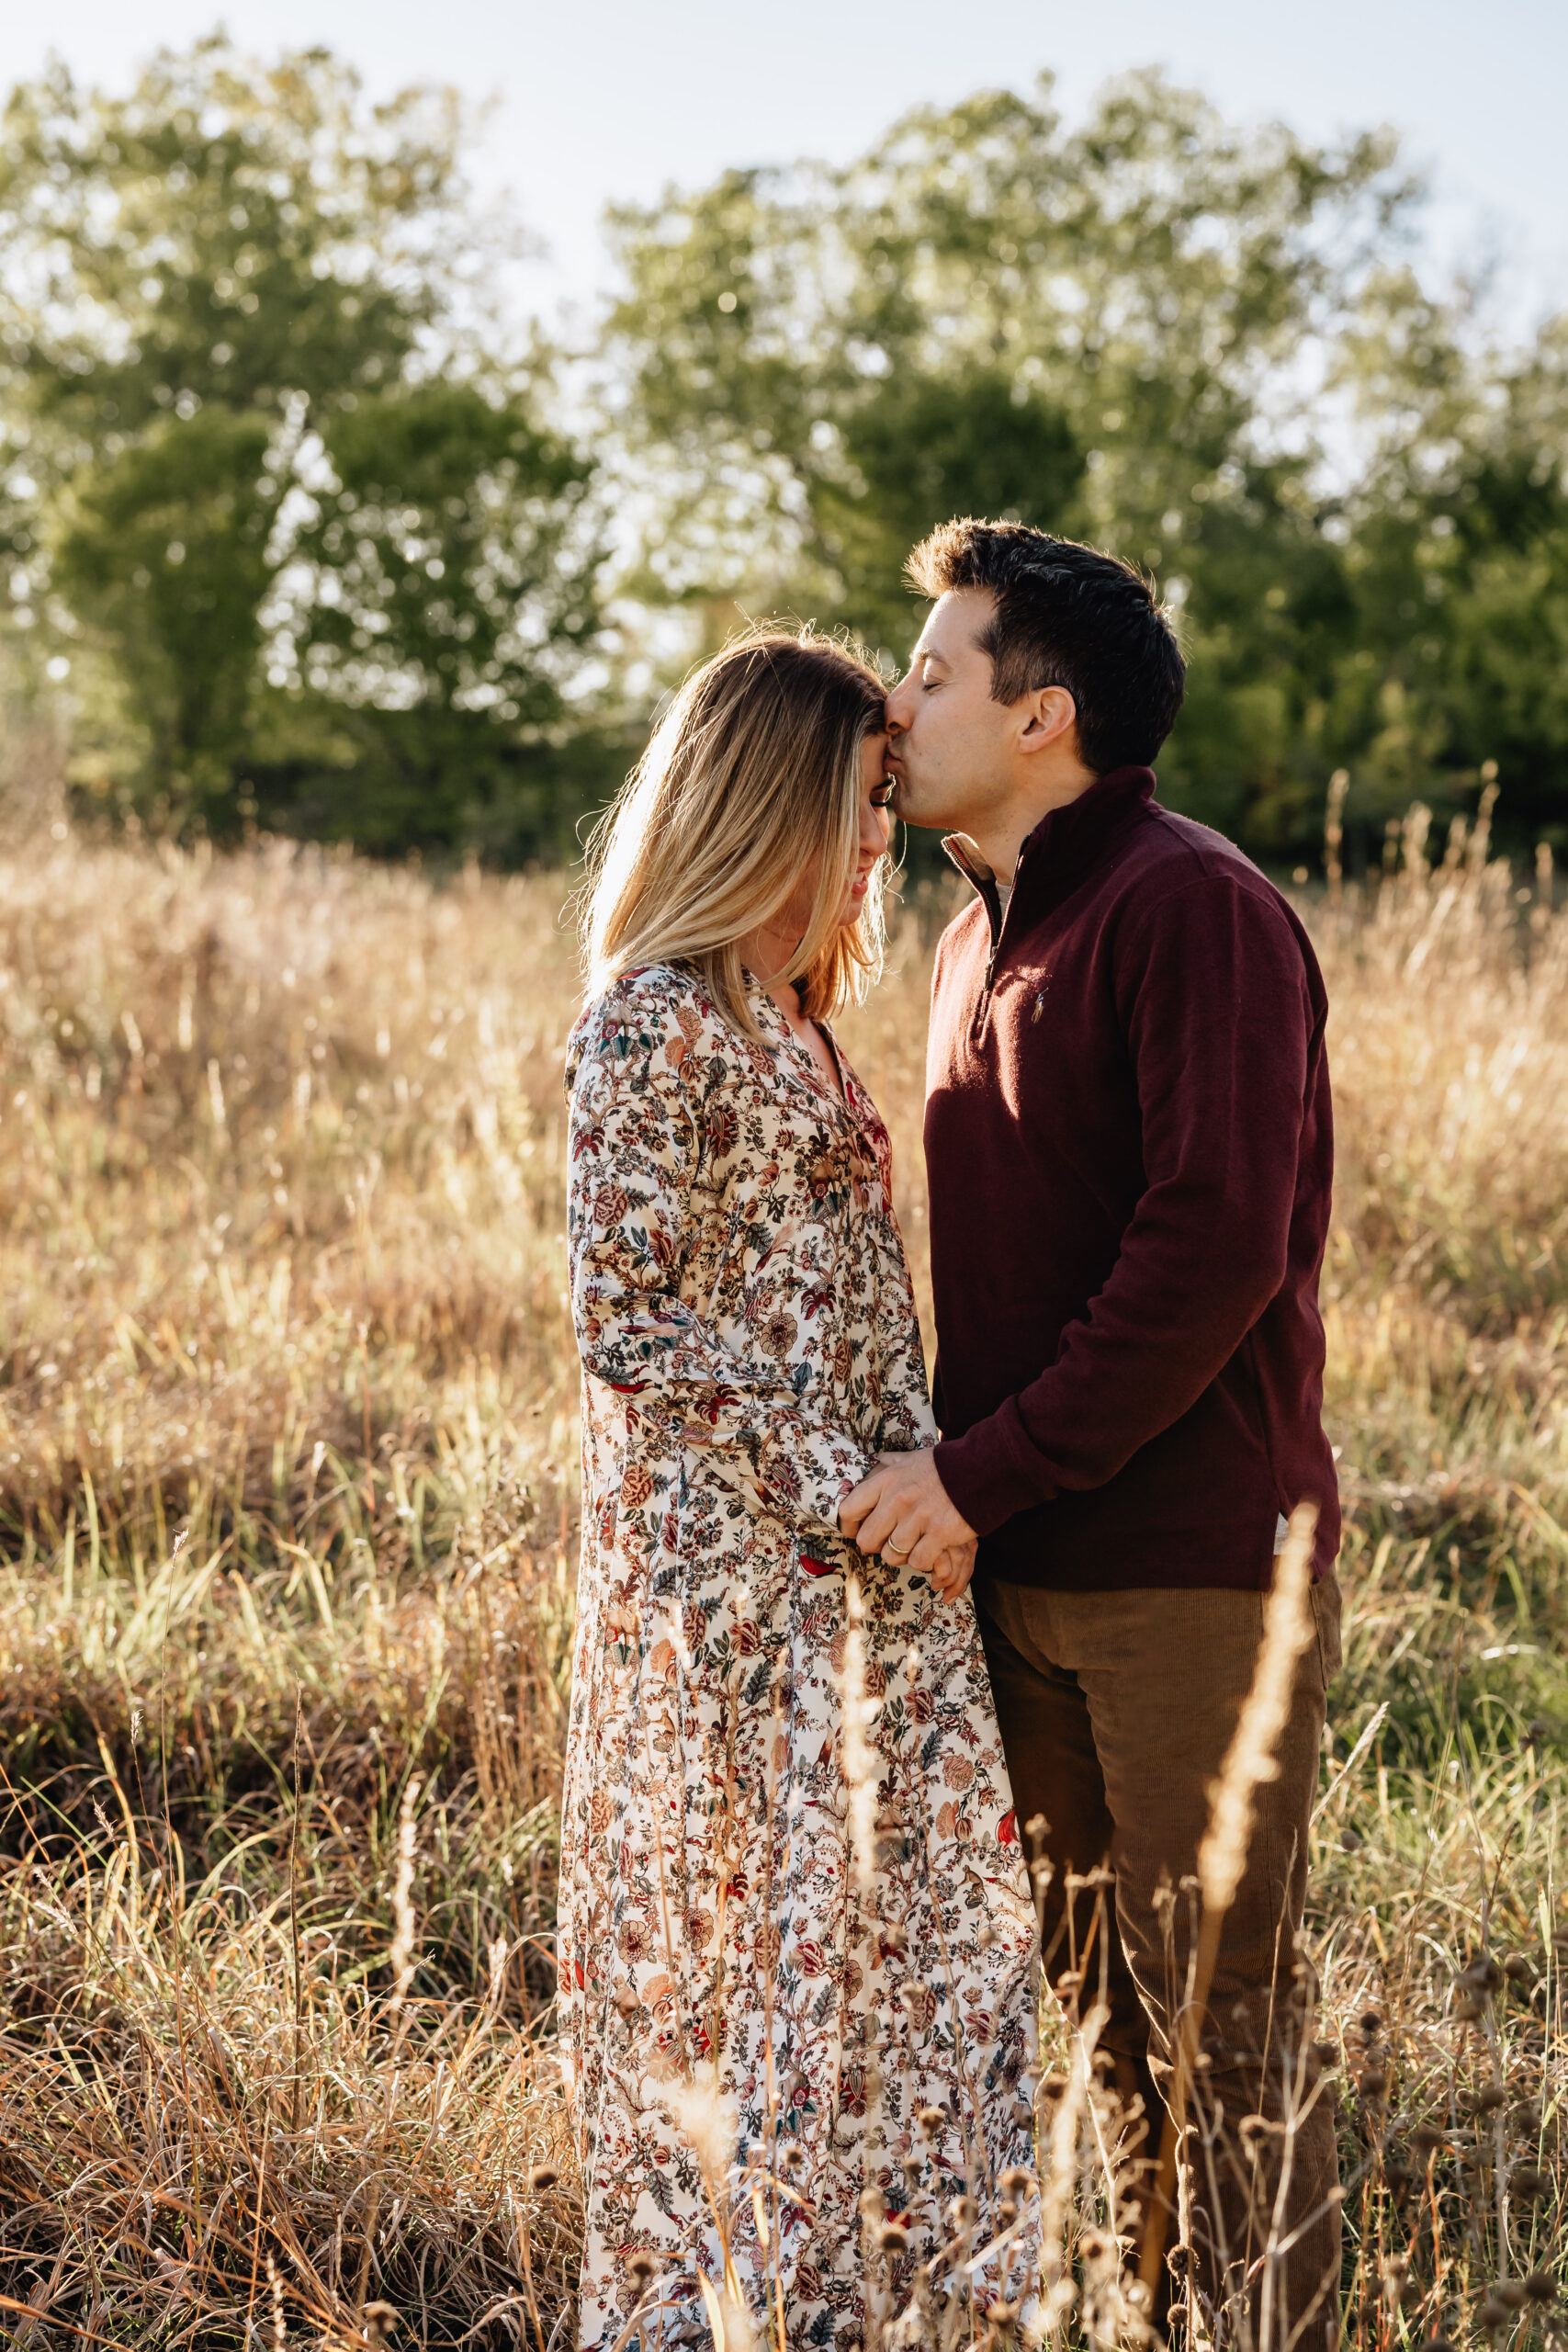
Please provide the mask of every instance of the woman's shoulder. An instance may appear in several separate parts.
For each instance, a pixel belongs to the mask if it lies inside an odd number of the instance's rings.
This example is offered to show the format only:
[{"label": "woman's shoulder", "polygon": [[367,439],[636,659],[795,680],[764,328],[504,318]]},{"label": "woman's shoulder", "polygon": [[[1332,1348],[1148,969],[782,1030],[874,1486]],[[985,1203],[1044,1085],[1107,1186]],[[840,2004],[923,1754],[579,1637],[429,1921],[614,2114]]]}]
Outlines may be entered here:
[{"label": "woman's shoulder", "polygon": [[574,1087],[579,1071],[588,1061],[626,1064],[634,1060],[676,1073],[692,1056],[714,1051],[725,1031],[709,992],[696,971],[675,964],[645,966],[622,974],[585,1004],[571,1032],[567,1053],[567,1084]]}]

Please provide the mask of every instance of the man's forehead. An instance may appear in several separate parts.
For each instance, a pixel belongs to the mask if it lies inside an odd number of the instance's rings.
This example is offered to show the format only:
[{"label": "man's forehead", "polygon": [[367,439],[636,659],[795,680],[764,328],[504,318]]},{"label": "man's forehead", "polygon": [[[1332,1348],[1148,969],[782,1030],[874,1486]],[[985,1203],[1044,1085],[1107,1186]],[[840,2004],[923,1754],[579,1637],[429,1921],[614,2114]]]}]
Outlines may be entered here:
[{"label": "man's forehead", "polygon": [[928,616],[916,645],[913,658],[931,657],[952,663],[967,652],[978,650],[978,636],[995,602],[987,591],[979,588],[945,591]]}]

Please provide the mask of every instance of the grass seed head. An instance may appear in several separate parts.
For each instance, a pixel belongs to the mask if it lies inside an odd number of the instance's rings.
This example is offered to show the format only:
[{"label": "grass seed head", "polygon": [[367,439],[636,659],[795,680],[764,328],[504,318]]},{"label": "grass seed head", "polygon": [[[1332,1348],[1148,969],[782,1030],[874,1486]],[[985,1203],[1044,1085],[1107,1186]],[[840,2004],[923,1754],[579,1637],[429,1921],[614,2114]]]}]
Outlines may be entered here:
[{"label": "grass seed head", "polygon": [[[268,2146],[262,2243],[298,2247],[335,2300],[318,2332],[343,2352],[364,2342],[351,2221],[390,2164],[406,2177],[375,2220],[376,2277],[429,2286],[429,2340],[465,2341],[499,2290],[521,2298],[509,2184],[568,2143],[554,2070],[536,2073],[525,2013],[557,1892],[547,1827],[560,1779],[560,1690],[570,1676],[576,1371],[562,1283],[560,1046],[578,998],[555,883],[478,876],[457,888],[281,844],[232,858],[83,843],[8,856],[0,904],[1,1291],[14,1309],[1,1389],[0,1761],[46,1747],[78,1781],[81,1857],[0,1859],[0,2033],[12,2055],[0,2098],[0,2136],[57,2184],[5,2229],[17,2275],[47,2277],[62,2244],[92,2244],[103,2280],[62,2284],[59,2309],[101,2307],[115,2341],[149,2341],[166,2322],[170,2279],[149,2262],[141,2195],[186,2199],[189,2167],[164,2119],[189,2094],[212,2144]],[[1563,2078],[1562,2022],[1532,1985],[1568,1963],[1568,1914],[1538,1923],[1515,1893],[1556,1883],[1550,1804],[1563,1728],[1554,1684],[1568,1585],[1545,1526],[1568,1510],[1553,1415],[1568,1363],[1561,1320],[1568,1246],[1568,913],[1539,902],[1522,925],[1505,865],[1428,874],[1413,864],[1379,897],[1307,911],[1334,1006],[1339,1162],[1325,1293],[1330,1416],[1348,1438],[1346,1730],[1406,1686],[1399,1643],[1461,1658],[1457,1711],[1486,1751],[1468,1828],[1407,1863],[1416,1817],[1449,1809],[1448,1749],[1419,1728],[1356,1762],[1320,1823],[1311,1911],[1292,1970],[1315,1959],[1350,2066],[1396,2075],[1373,1985],[1398,1989],[1398,2096],[1414,2116],[1463,2111],[1496,2035],[1509,2107],[1479,2109],[1451,2167],[1415,2124],[1406,2145],[1474,2245],[1463,2278],[1412,2259],[1433,2313],[1502,2265],[1496,2242],[1499,2141],[1517,2259],[1552,2266],[1561,2148],[1517,2093]],[[135,1761],[163,1747],[175,1832],[199,1882],[221,1858],[242,1909],[170,1925],[178,1890],[141,1855],[141,1925],[129,1927],[135,1838],[114,1802],[91,1826],[105,1765],[85,1726],[101,1724],[135,1813]],[[925,958],[912,953],[847,1036],[910,1165],[918,1154]],[[1388,2109],[1363,2103],[1348,2222],[1349,2294],[1387,2332],[1377,2263],[1405,2154],[1371,2149]],[[292,1951],[276,1935],[275,1859],[289,1848],[296,1689],[304,1694],[300,2078],[294,2130]],[[248,2298],[265,2342],[269,2283],[216,2239],[182,2278],[182,2328],[220,2331]],[[575,2181],[524,2208],[547,2342],[577,2255]],[[112,1867],[141,2018],[103,2002],[99,1899]],[[1509,1857],[1488,1938],[1456,1968],[1436,1958],[1472,1908],[1476,1830],[1491,1868]],[[404,1858],[396,1792],[421,1770],[418,1867],[389,1970],[385,1898]],[[1510,1664],[1517,1622],[1487,1600],[1483,1560],[1506,1546],[1523,1580],[1542,1651]],[[108,2084],[113,2148],[87,2111],[62,2120],[62,2045]],[[1063,2156],[1061,2247],[1103,2193],[1079,2140]],[[1156,1894],[1174,1940],[1199,1917],[1195,1883]],[[1484,1679],[1525,1734],[1495,1743],[1474,1700]],[[213,1792],[252,1782],[259,1758],[277,1785],[228,1817]],[[459,2077],[452,2055],[478,2013],[488,1978],[496,1995]],[[889,2198],[915,2204],[931,2174],[924,2148]],[[65,1040],[48,1008],[87,1013],[91,1036]],[[485,1956],[502,1931],[514,1955],[498,1985]],[[1047,2087],[1038,2120],[1084,2120]],[[1543,2295],[1536,2336],[1567,2352]],[[195,1983],[217,2040],[189,2030]],[[1050,1834],[1040,1815],[1021,1827],[1025,1856]],[[144,1606],[149,1561],[169,1589]]]},{"label": "grass seed head", "polygon": [[678,2076],[660,2085],[661,2093],[678,2132],[694,2152],[712,2195],[726,2179],[735,2159],[739,2129],[735,2100],[720,2089],[712,2066],[687,2079]]}]

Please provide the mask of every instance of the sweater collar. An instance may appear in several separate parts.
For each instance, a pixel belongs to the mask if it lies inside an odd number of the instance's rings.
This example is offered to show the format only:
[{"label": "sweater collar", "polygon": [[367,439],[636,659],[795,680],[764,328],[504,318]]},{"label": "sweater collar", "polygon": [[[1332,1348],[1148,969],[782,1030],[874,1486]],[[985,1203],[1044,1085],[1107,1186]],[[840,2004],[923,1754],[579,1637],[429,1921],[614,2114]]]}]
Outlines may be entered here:
[{"label": "sweater collar", "polygon": [[[1156,785],[1152,768],[1128,765],[1100,775],[1077,799],[1048,813],[1021,845],[1013,877],[1013,901],[1029,902],[1046,888],[1056,897],[1096,864],[1120,831],[1152,799]],[[987,906],[994,942],[1001,929],[1001,902],[997,877],[970,853],[959,835],[944,836],[942,845],[952,863],[965,876]]]}]

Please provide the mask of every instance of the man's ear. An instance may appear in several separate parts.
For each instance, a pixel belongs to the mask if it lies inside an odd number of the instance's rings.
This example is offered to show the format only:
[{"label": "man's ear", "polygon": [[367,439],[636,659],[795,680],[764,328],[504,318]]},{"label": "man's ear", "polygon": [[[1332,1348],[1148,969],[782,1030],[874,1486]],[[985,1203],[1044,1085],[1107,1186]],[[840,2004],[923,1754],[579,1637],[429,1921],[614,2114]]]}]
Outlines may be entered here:
[{"label": "man's ear", "polygon": [[1025,720],[1018,739],[1020,751],[1032,753],[1062,743],[1072,749],[1076,743],[1076,703],[1071,692],[1061,686],[1050,686],[1033,690],[1023,698],[1021,715]]}]

